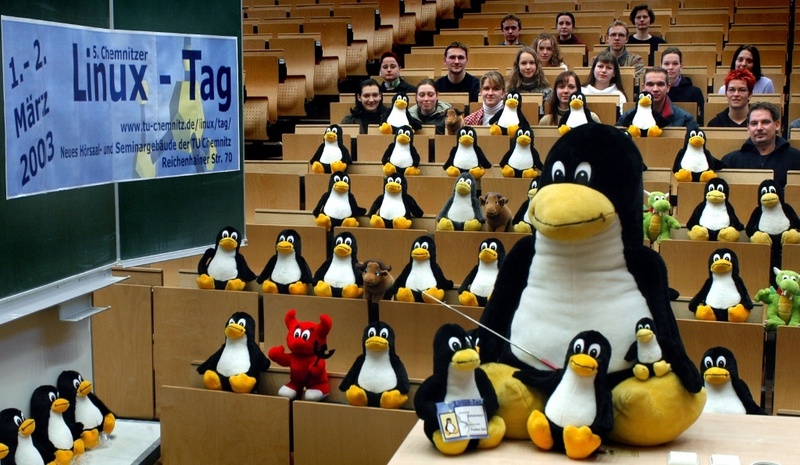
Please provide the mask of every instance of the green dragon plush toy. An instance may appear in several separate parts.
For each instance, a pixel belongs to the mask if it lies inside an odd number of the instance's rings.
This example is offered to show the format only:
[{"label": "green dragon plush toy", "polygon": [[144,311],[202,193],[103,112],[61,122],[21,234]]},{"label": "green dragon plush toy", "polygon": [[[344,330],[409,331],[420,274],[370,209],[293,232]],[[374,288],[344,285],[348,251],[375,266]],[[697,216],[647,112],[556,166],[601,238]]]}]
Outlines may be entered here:
[{"label": "green dragon plush toy", "polygon": [[761,289],[756,293],[755,300],[767,304],[767,310],[766,331],[772,331],[776,330],[777,326],[787,325],[792,326],[800,326],[800,281],[800,274],[790,270],[781,270],[776,267],[772,269],[776,275],[777,290],[773,287]]},{"label": "green dragon plush toy", "polygon": [[649,209],[644,213],[643,220],[643,226],[644,238],[648,239],[652,242],[660,242],[666,239],[671,239],[671,229],[680,229],[680,223],[673,217],[668,214],[671,207],[668,195],[658,191],[654,191],[648,194],[648,201]]}]

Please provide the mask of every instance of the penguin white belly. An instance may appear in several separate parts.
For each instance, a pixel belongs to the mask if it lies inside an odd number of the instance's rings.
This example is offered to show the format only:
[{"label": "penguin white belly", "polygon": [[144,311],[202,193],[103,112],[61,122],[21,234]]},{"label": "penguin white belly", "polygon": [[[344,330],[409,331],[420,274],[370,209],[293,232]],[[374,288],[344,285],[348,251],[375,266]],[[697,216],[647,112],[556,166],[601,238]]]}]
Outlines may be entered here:
[{"label": "penguin white belly", "polygon": [[681,160],[680,167],[691,172],[698,173],[709,170],[708,161],[702,148],[697,148],[689,144]]},{"label": "penguin white belly", "polygon": [[44,462],[40,454],[34,445],[33,442],[32,436],[25,436],[27,437],[18,436],[17,448],[14,456],[14,460],[17,465],[44,465]]},{"label": "penguin white belly", "polygon": [[414,259],[412,263],[412,268],[406,280],[405,287],[412,289],[412,290],[423,291],[436,286],[437,282],[432,269],[431,268],[429,260],[418,260]]},{"label": "penguin white belly", "polygon": [[762,213],[759,221],[758,230],[773,235],[781,234],[790,228],[790,223],[784,212],[781,203],[773,207],[769,208],[762,206]]},{"label": "penguin white belly", "polygon": [[491,293],[494,287],[494,286],[498,272],[497,261],[496,261],[489,265],[482,263],[479,264],[478,271],[470,287],[470,291],[477,296],[488,297]]},{"label": "penguin white belly", "polygon": [[396,167],[404,169],[413,165],[413,159],[410,148],[410,144],[404,144],[396,143],[392,152],[389,158],[389,162]]},{"label": "penguin white belly", "polygon": [[217,371],[227,377],[246,372],[250,369],[250,357],[247,345],[247,337],[242,337],[234,340],[226,339],[226,343],[219,360],[217,364]]},{"label": "penguin white belly", "polygon": [[516,108],[512,109],[506,106],[503,110],[499,118],[498,117],[497,125],[501,127],[506,128],[513,125],[519,126],[519,116]]},{"label": "penguin white belly", "polygon": [[533,158],[530,146],[524,146],[517,144],[508,160],[508,165],[515,169],[521,170],[533,168]]},{"label": "penguin white belly", "polygon": [[[624,361],[624,356],[636,339],[632,329],[641,318],[653,316],[625,262],[619,220],[617,219],[609,229],[587,240],[567,243],[548,239],[538,232],[536,238],[536,251],[530,266],[527,284],[520,297],[519,306],[515,309],[510,329],[511,340],[556,366],[562,364],[569,343],[576,334],[585,330],[597,330],[607,338],[613,348],[608,372],[614,372],[631,367],[633,363]],[[537,369],[550,370],[548,366],[512,346],[511,351],[521,361]]]},{"label": "penguin white belly", "polygon": [[648,129],[656,125],[655,119],[650,108],[644,108],[639,105],[632,120],[632,125],[641,129]]},{"label": "penguin white belly", "polygon": [[394,194],[384,193],[383,199],[379,211],[381,217],[390,220],[401,217],[405,217],[406,213],[406,208],[402,198],[402,194]]},{"label": "penguin white belly", "polygon": [[647,343],[637,343],[637,358],[640,363],[650,364],[662,360],[663,357],[661,348],[657,341],[654,339]]},{"label": "penguin white belly", "polygon": [[578,377],[571,369],[566,368],[562,379],[553,393],[547,401],[544,412],[548,419],[562,427],[569,425],[576,426],[588,426],[594,423],[597,412],[597,401],[594,386],[594,377]]},{"label": "penguin white belly", "polygon": [[400,109],[396,107],[393,107],[392,110],[387,118],[387,123],[394,127],[398,127],[410,124],[405,109]]},{"label": "penguin white belly", "polygon": [[478,157],[472,145],[465,147],[463,145],[459,144],[453,159],[453,165],[462,170],[468,170],[474,167],[478,166]]},{"label": "penguin white belly", "polygon": [[325,141],[324,144],[322,153],[320,157],[320,162],[324,164],[329,164],[335,161],[340,161],[342,158],[342,151],[337,142],[331,142]]},{"label": "penguin white belly", "polygon": [[352,210],[348,193],[349,192],[341,193],[332,190],[322,210],[325,214],[333,218],[340,219],[348,218],[352,216]]},{"label": "penguin white belly", "polygon": [[359,373],[358,380],[358,385],[364,389],[371,392],[378,393],[390,390],[397,386],[397,376],[391,364],[388,350],[378,353],[367,350],[364,362]]},{"label": "penguin white belly", "polygon": [[79,396],[76,398],[75,415],[75,421],[83,423],[85,429],[90,429],[95,428],[101,425],[103,421],[103,415],[94,403],[86,396]]},{"label": "penguin white belly", "polygon": [[235,279],[238,274],[237,266],[235,256],[236,251],[228,251],[218,247],[207,268],[208,275],[217,280],[224,281]]},{"label": "penguin white belly", "polygon": [[725,203],[717,204],[706,202],[705,206],[699,220],[699,224],[704,227],[711,230],[720,230],[726,227],[730,226],[730,218],[728,214],[727,208]]},{"label": "penguin white belly", "polygon": [[448,366],[447,384],[447,388],[444,402],[451,402],[456,400],[469,399],[481,399],[482,397],[476,383],[475,379],[474,370],[466,371],[461,371]]},{"label": "penguin white belly", "polygon": [[472,202],[471,196],[454,194],[452,203],[444,216],[452,220],[463,223],[476,217]]},{"label": "penguin white belly", "polygon": [[57,449],[67,450],[73,448],[73,439],[72,434],[68,426],[67,426],[61,413],[55,412],[51,410],[49,414],[48,426],[48,430],[47,434],[49,439]]},{"label": "penguin white belly", "polygon": [[284,254],[278,253],[276,263],[270,278],[273,282],[281,284],[289,284],[297,282],[302,277],[302,272],[296,258],[296,253],[294,252],[288,254]]},{"label": "penguin white belly", "polygon": [[334,254],[329,267],[323,278],[324,281],[332,286],[332,287],[341,288],[356,282],[352,261],[350,256],[346,257],[339,257]]},{"label": "penguin white belly", "polygon": [[565,123],[569,128],[574,128],[588,123],[588,120],[586,116],[585,112],[582,108],[578,110],[571,109],[568,117]]},{"label": "penguin white belly", "polygon": [[732,272],[726,273],[712,274],[712,282],[705,302],[712,307],[720,309],[725,309],[729,307],[737,305],[741,302],[741,297],[732,278]]},{"label": "penguin white belly", "polygon": [[703,411],[705,413],[741,414],[742,415],[746,414],[746,410],[744,406],[735,391],[731,382],[728,382],[721,385],[716,385],[705,383],[707,398]]}]

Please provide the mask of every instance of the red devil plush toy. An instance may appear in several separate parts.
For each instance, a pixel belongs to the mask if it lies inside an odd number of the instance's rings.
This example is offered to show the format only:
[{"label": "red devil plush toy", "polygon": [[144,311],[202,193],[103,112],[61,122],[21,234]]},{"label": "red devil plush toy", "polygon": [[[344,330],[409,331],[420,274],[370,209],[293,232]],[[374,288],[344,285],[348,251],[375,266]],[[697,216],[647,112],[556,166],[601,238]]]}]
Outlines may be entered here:
[{"label": "red devil plush toy", "polygon": [[332,319],[326,314],[320,314],[320,323],[296,320],[296,309],[290,309],[285,316],[285,323],[288,330],[286,341],[290,352],[286,353],[283,345],[270,348],[268,357],[283,367],[290,367],[290,381],[279,389],[278,395],[294,400],[300,396],[305,400],[312,401],[320,401],[329,394],[330,388],[325,360],[335,352],[327,350],[326,338],[332,326]]}]

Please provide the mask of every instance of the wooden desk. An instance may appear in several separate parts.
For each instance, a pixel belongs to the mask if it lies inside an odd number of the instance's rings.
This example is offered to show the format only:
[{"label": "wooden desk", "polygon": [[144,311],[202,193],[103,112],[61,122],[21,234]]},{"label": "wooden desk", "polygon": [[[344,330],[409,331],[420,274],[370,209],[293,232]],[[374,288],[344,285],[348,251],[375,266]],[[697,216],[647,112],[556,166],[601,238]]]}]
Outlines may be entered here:
[{"label": "wooden desk", "polygon": [[[665,464],[669,451],[697,452],[700,465],[709,465],[711,454],[723,454],[738,455],[742,464],[747,465],[758,460],[769,460],[783,465],[800,463],[800,449],[789,446],[796,436],[795,432],[800,423],[800,419],[789,417],[747,416],[712,414],[703,414],[691,427],[675,440],[665,445],[647,448],[613,445],[604,446],[610,453],[595,455],[585,462],[630,464]],[[536,463],[541,465],[556,464],[577,464],[563,453],[546,453],[536,448],[531,441],[509,440],[503,442],[494,450],[476,450],[457,457],[449,457],[439,453],[424,435],[422,422],[418,421],[390,461],[389,465],[410,464],[433,465],[440,463],[467,462],[479,461],[483,464]]]}]

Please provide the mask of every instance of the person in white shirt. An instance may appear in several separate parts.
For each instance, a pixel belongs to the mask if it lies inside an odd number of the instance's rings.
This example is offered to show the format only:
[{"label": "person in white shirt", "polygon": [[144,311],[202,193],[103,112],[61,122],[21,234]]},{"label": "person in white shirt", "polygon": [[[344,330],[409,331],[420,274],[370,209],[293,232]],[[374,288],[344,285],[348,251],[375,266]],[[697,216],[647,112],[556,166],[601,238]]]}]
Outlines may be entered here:
[{"label": "person in white shirt", "polygon": [[489,71],[483,75],[480,81],[480,95],[482,103],[482,108],[468,115],[464,119],[464,125],[469,126],[475,126],[488,125],[488,121],[503,108],[505,93],[505,78],[497,71]]},{"label": "person in white shirt", "polygon": [[583,95],[617,95],[619,99],[618,107],[620,115],[623,104],[627,101],[624,90],[621,78],[619,65],[615,56],[610,52],[603,52],[596,57],[593,64],[586,83],[582,88]]}]

